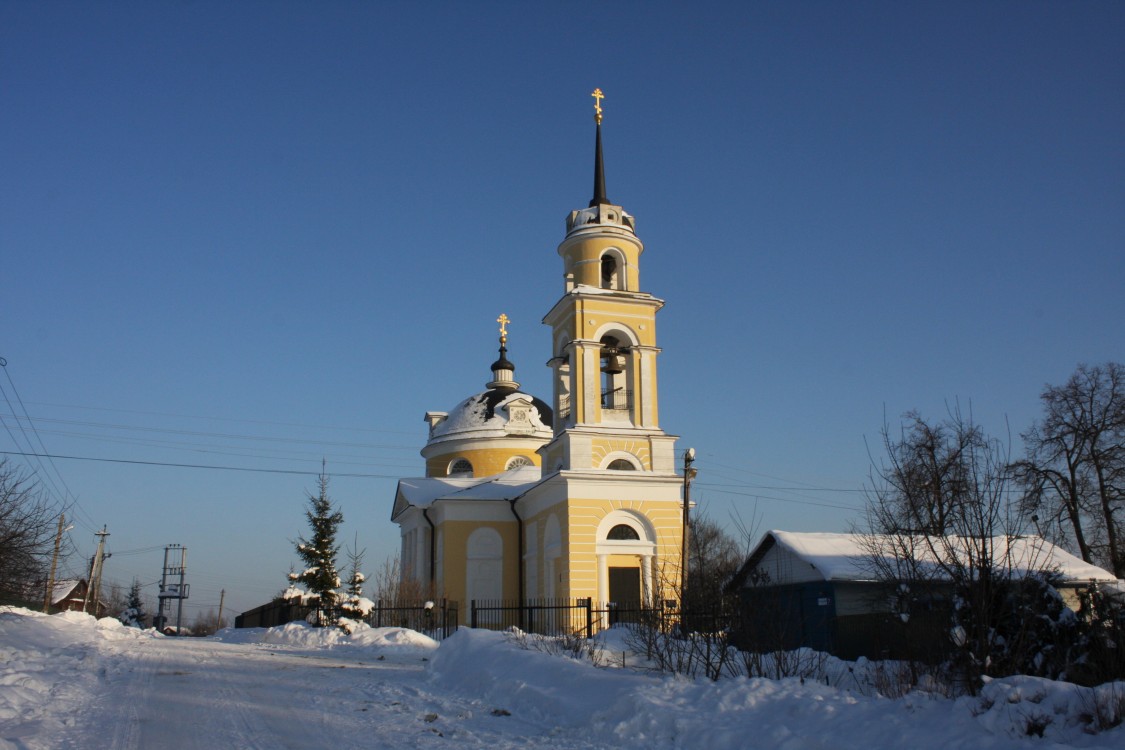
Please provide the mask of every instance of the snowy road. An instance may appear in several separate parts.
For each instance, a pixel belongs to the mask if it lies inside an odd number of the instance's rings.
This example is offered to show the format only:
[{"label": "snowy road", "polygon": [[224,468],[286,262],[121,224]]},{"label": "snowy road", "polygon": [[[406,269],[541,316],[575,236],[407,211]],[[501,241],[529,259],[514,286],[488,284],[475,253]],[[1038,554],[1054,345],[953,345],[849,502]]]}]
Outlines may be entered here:
[{"label": "snowy road", "polygon": [[506,747],[597,748],[574,737],[553,736],[550,729],[527,724],[474,701],[435,694],[426,685],[423,656],[394,654],[365,661],[327,651],[313,653],[267,644],[230,644],[198,639],[166,639],[135,642],[103,663],[99,689],[91,702],[71,716],[72,722],[45,744],[32,741],[27,748],[49,747],[79,750],[159,748],[205,749],[348,748],[421,748],[454,745],[460,748]]},{"label": "snowy road", "polygon": [[[455,748],[586,750],[865,750],[906,747],[916,750],[996,750],[1125,747],[1125,726],[1093,726],[1090,716],[1096,707],[1125,707],[1125,681],[1089,688],[1019,675],[990,682],[980,696],[951,699],[919,691],[888,699],[870,688],[878,667],[833,661],[816,680],[731,678],[715,682],[591,664],[525,639],[465,628],[440,645],[416,632],[396,628],[362,629],[349,636],[336,629],[318,629],[295,623],[273,629],[225,630],[212,639],[170,638],[73,613],[51,616],[0,606],[0,750],[262,749]],[[601,653],[623,659],[628,640],[606,640]]]}]

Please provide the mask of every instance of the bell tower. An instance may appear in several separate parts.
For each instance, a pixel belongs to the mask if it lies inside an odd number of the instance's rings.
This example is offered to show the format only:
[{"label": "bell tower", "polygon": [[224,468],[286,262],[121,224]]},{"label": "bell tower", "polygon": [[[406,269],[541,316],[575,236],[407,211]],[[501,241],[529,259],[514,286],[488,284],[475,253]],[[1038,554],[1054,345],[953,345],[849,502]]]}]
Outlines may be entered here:
[{"label": "bell tower", "polygon": [[594,90],[596,134],[593,197],[587,208],[572,211],[566,219],[566,234],[558,249],[564,268],[564,294],[542,321],[552,329],[552,360],[555,420],[553,440],[540,450],[544,472],[604,470],[675,474],[674,437],[665,434],[659,424],[655,315],[664,302],[640,289],[640,259],[645,247],[635,233],[635,218],[607,198],[602,147],[602,91]]}]

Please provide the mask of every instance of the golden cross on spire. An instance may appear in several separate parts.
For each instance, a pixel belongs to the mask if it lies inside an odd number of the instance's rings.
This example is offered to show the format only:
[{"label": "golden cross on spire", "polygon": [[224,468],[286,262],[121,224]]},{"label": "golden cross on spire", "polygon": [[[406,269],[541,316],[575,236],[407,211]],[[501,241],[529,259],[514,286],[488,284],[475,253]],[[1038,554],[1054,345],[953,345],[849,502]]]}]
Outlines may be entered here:
[{"label": "golden cross on spire", "polygon": [[600,125],[602,121],[602,113],[601,100],[605,97],[600,88],[596,88],[591,95],[595,100],[595,122]]},{"label": "golden cross on spire", "polygon": [[506,327],[511,321],[506,314],[503,313],[497,318],[497,322],[500,323],[500,331],[502,343],[506,343],[506,336],[507,332]]}]

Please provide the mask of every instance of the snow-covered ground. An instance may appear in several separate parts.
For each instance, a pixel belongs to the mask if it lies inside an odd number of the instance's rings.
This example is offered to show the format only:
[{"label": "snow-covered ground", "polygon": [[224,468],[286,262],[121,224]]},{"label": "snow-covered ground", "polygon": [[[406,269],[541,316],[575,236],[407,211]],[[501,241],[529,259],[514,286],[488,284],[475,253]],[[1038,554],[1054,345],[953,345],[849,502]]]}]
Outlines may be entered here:
[{"label": "snow-covered ground", "polygon": [[[1082,717],[1094,706],[1094,691],[1032,678],[996,679],[979,698],[948,699],[917,693],[893,700],[840,684],[736,678],[712,683],[593,664],[522,647],[503,634],[464,629],[440,645],[413,630],[365,629],[351,635],[294,624],[274,629],[226,630],[211,639],[168,638],[79,614],[43,615],[19,609],[0,609],[0,749],[195,748],[432,748],[670,748],[873,749],[1125,747],[1125,726],[1090,735]],[[1125,682],[1101,688],[1100,700],[1125,699]],[[606,653],[620,656],[625,644],[610,639]],[[1043,738],[1027,736],[1028,726],[1042,728]]]}]

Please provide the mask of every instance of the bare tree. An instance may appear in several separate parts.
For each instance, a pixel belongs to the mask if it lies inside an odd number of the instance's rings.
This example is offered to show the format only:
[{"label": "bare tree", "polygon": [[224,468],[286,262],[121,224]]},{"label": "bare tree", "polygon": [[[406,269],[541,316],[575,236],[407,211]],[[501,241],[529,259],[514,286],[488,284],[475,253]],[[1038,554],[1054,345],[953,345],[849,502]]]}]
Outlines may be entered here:
[{"label": "bare tree", "polygon": [[401,563],[399,556],[395,555],[386,558],[371,580],[371,585],[369,590],[373,590],[374,599],[381,601],[385,606],[401,606],[419,602],[434,594],[421,584],[413,579],[403,577]]},{"label": "bare tree", "polygon": [[1045,410],[1044,419],[1022,435],[1026,446],[1026,458],[1014,465],[1017,478],[1024,490],[1024,505],[1047,530],[1047,534],[1074,547],[1085,561],[1107,566],[1119,577],[1125,577],[1125,399],[1125,366],[1111,362],[1093,367],[1082,364],[1063,386],[1046,386],[1041,396]]},{"label": "bare tree", "polygon": [[743,561],[744,553],[742,546],[719,525],[700,512],[691,521],[691,532],[689,536],[689,551],[690,559],[687,608],[709,608],[718,606],[723,600],[723,587],[738,569]]},{"label": "bare tree", "polygon": [[979,676],[1005,674],[1019,669],[1034,646],[1024,635],[1021,602],[1030,598],[1023,588],[1036,586],[1027,573],[1036,570],[1035,545],[1018,542],[1025,523],[1020,504],[1011,500],[1008,445],[988,436],[955,406],[944,421],[933,424],[912,411],[897,434],[886,424],[881,432],[886,458],[874,465],[867,499],[868,533],[864,538],[876,578],[886,582],[896,610],[908,621],[914,604],[925,600],[931,606],[937,592],[944,592],[945,607],[952,614],[950,650],[958,678],[970,691],[979,688]]},{"label": "bare tree", "polygon": [[101,594],[100,598],[104,599],[106,603],[106,610],[111,614],[121,612],[129,606],[128,603],[127,593],[119,582],[114,581],[104,588],[108,588],[108,593]]},{"label": "bare tree", "polygon": [[225,616],[222,620],[218,617],[214,608],[210,608],[205,612],[201,612],[197,615],[190,628],[190,635],[194,636],[203,637],[209,636],[214,634],[219,630],[227,626]]},{"label": "bare tree", "polygon": [[903,415],[904,422],[896,436],[886,422],[881,431],[881,441],[887,457],[874,469],[868,507],[873,526],[884,533],[909,532],[944,535],[960,522],[959,512],[974,499],[968,496],[975,490],[968,475],[988,441],[980,429],[954,409],[947,421],[940,423],[927,422],[916,410]]},{"label": "bare tree", "polygon": [[25,473],[12,465],[5,459],[0,459],[0,599],[26,600],[34,598],[42,599],[42,589],[33,592],[33,587],[46,580],[55,537],[55,528],[58,515],[37,483]]}]

